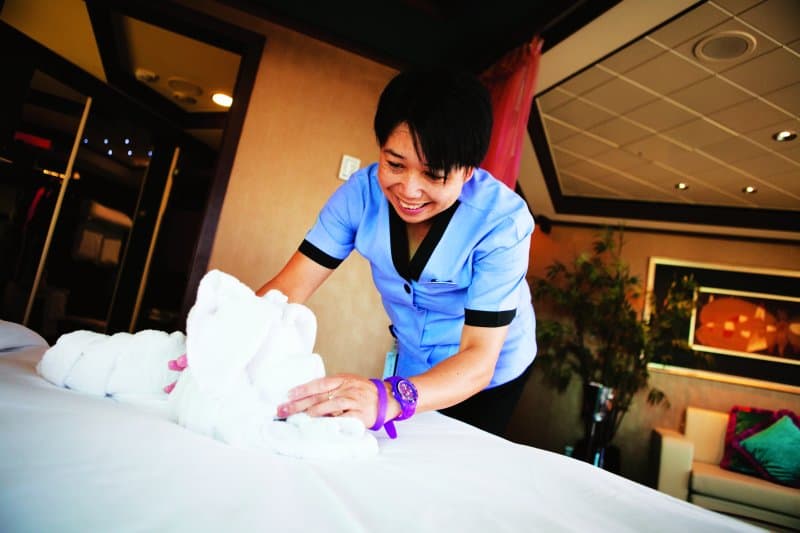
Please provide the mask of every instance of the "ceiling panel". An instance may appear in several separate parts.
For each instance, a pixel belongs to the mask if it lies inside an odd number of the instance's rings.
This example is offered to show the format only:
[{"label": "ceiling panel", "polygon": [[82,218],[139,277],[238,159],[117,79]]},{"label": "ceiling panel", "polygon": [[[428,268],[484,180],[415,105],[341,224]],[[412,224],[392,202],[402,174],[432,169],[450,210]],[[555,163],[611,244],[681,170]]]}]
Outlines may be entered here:
[{"label": "ceiling panel", "polygon": [[723,140],[729,137],[730,133],[721,128],[714,123],[704,118],[699,118],[671,129],[664,132],[665,136],[690,146],[703,147]]},{"label": "ceiling panel", "polygon": [[651,128],[656,131],[664,131],[695,119],[696,115],[665,100],[660,99],[649,103],[630,112],[626,116],[630,119],[641,125]]},{"label": "ceiling panel", "polygon": [[762,129],[768,126],[772,126],[792,117],[791,116],[769,105],[765,101],[758,99],[752,99],[709,115],[711,119],[739,133],[745,133]]},{"label": "ceiling panel", "polygon": [[588,135],[582,133],[568,138],[557,145],[562,150],[576,154],[583,157],[589,157],[594,156],[612,149],[612,146]]},{"label": "ceiling panel", "polygon": [[709,73],[674,53],[666,52],[626,73],[625,77],[633,80],[663,95],[667,95],[679,89],[686,87],[703,79],[709,77]]},{"label": "ceiling panel", "polygon": [[702,151],[729,163],[761,156],[767,153],[765,149],[757,145],[739,137],[729,137],[728,139],[703,147]]},{"label": "ceiling panel", "polygon": [[800,38],[800,3],[796,0],[767,0],[739,15],[743,20],[751,24],[782,42],[789,42]]},{"label": "ceiling panel", "polygon": [[550,112],[549,115],[561,120],[568,122],[578,128],[585,129],[613,118],[612,114],[588,103],[580,99],[573,99]]},{"label": "ceiling panel", "polygon": [[619,191],[613,190],[602,182],[597,181],[581,177],[568,171],[564,171],[559,177],[562,190],[567,194],[574,194],[579,193],[583,196],[606,198],[614,198],[619,196]]},{"label": "ceiling panel", "polygon": [[546,117],[544,122],[548,137],[551,141],[557,142],[576,134],[579,131],[574,127],[569,127],[557,121],[552,119],[548,116]]},{"label": "ceiling panel", "polygon": [[649,201],[672,202],[678,201],[681,202],[685,200],[675,193],[674,189],[669,186],[663,188],[645,180],[642,180],[632,174],[610,173],[604,177],[604,182],[616,191],[635,199],[649,199]]},{"label": "ceiling panel", "polygon": [[796,83],[800,82],[800,56],[783,48],[778,48],[768,53],[762,55],[724,72],[725,77],[745,88],[759,94],[771,92]]},{"label": "ceiling panel", "polygon": [[617,78],[585,93],[584,97],[588,100],[601,106],[617,113],[624,113],[652,101],[656,99],[654,95],[641,89],[630,83],[621,79]]},{"label": "ceiling panel", "polygon": [[626,170],[636,167],[640,167],[646,160],[632,153],[625,150],[610,150],[595,156],[594,155],[594,160],[611,169]]},{"label": "ceiling panel", "polygon": [[754,158],[737,161],[735,166],[745,171],[754,176],[764,178],[793,171],[800,172],[800,168],[796,163],[774,154],[765,154]]},{"label": "ceiling panel", "polygon": [[716,76],[707,78],[697,83],[670,94],[669,98],[701,114],[706,114],[723,109],[753,97],[749,94],[738,88],[722,78]]},{"label": "ceiling panel", "polygon": [[562,84],[561,88],[575,95],[579,95],[613,78],[613,75],[597,66],[594,66],[576,77]]},{"label": "ceiling panel", "polygon": [[733,14],[738,14],[762,2],[764,0],[714,0],[714,3]]},{"label": "ceiling panel", "polygon": [[606,59],[600,64],[604,67],[619,74],[624,73],[633,68],[663,53],[664,49],[650,40],[644,39],[634,43]]},{"label": "ceiling panel", "polygon": [[550,111],[562,105],[573,98],[573,95],[564,91],[559,88],[556,88],[540,98],[537,99],[542,110],[545,111]]},{"label": "ceiling panel", "polygon": [[651,134],[651,132],[631,121],[620,118],[616,118],[609,121],[604,122],[589,129],[589,132],[603,138],[620,146],[623,146],[631,142],[642,138]]},{"label": "ceiling panel", "polygon": [[775,184],[778,187],[788,192],[793,196],[793,201],[800,201],[800,169],[795,169],[795,170],[785,173],[770,176],[770,182]]},{"label": "ceiling panel", "polygon": [[796,116],[800,114],[800,83],[796,83],[765,95],[765,98],[783,109],[783,110]]},{"label": "ceiling panel", "polygon": [[714,26],[719,24],[729,17],[712,3],[706,3],[691,11],[679,19],[668,24],[662,28],[652,33],[650,37],[660,43],[667,47],[674,47]]}]

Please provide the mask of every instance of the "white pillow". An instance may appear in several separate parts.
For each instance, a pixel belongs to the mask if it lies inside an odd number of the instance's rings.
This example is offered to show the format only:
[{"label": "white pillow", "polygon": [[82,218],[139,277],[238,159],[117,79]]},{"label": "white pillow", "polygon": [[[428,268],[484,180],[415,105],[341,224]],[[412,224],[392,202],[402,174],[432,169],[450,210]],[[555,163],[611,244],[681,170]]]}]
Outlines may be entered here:
[{"label": "white pillow", "polygon": [[28,347],[37,346],[49,347],[47,341],[35,332],[20,324],[6,321],[0,319],[0,352],[6,352]]}]

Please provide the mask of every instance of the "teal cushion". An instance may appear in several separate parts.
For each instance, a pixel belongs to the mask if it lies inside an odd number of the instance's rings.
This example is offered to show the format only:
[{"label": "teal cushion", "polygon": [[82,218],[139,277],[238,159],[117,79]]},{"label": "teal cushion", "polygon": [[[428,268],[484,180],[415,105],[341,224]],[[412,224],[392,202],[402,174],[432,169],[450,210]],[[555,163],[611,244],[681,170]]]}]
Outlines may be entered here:
[{"label": "teal cushion", "polygon": [[750,460],[743,455],[735,445],[743,439],[768,427],[778,419],[775,411],[761,408],[744,406],[735,406],[730,409],[728,425],[726,432],[724,453],[720,464],[721,468],[750,475],[760,475],[752,465]]},{"label": "teal cushion", "polygon": [[744,439],[735,445],[751,463],[758,473],[767,479],[790,486],[800,486],[800,428],[789,414],[783,416],[767,428]]}]

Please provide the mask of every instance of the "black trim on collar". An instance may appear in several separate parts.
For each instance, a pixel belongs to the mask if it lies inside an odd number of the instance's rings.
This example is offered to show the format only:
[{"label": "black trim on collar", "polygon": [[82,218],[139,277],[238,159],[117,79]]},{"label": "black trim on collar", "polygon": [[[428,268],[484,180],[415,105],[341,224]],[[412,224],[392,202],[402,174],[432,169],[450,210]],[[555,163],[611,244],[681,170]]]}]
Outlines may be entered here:
[{"label": "black trim on collar", "polygon": [[405,279],[418,281],[421,274],[448,226],[461,201],[456,200],[453,205],[433,218],[431,227],[412,258],[410,260],[408,251],[409,247],[407,228],[406,224],[396,212],[393,206],[387,201],[389,206],[390,238],[393,263],[397,272]]},{"label": "black trim on collar", "polygon": [[304,239],[298,249],[298,251],[310,259],[322,266],[329,269],[335,269],[342,263],[343,259],[339,259],[329,255],[308,241]]},{"label": "black trim on collar", "polygon": [[501,327],[510,324],[516,315],[516,309],[492,312],[488,311],[481,311],[465,309],[465,325],[484,327]]}]

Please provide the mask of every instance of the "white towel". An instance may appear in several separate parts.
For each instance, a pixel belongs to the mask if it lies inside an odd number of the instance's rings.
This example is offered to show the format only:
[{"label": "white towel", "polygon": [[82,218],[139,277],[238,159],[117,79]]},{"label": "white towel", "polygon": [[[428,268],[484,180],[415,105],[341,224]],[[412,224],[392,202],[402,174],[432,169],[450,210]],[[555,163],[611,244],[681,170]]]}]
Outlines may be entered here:
[{"label": "white towel", "polygon": [[[177,379],[178,373],[168,369],[168,362],[186,352],[186,342],[185,335],[178,331],[171,333],[155,330],[142,330],[133,335],[128,344],[120,343],[115,367],[109,377],[106,387],[106,393],[121,399],[133,399],[144,396],[166,400],[167,396],[163,389],[166,384]],[[115,334],[114,337],[125,334]]]},{"label": "white towel", "polygon": [[300,458],[313,459],[363,458],[375,455],[378,451],[377,441],[372,434],[366,432],[364,425],[357,419],[346,417],[329,417],[313,418],[303,413],[288,417],[285,422],[271,421],[264,428],[263,438],[271,444],[274,450],[281,454]]},{"label": "white towel", "polygon": [[125,332],[108,335],[82,330],[61,335],[53,347],[46,351],[37,366],[38,373],[55,385],[98,396],[110,395],[121,401],[145,405],[158,409],[166,408],[167,395],[163,390],[164,385],[178,378],[179,373],[168,369],[167,362],[185,352],[185,335],[181,332],[168,333],[154,330],[143,330],[134,335]]},{"label": "white towel", "polygon": [[37,365],[37,372],[48,381],[60,387],[65,387],[65,381],[70,374],[75,364],[82,356],[85,349],[93,343],[105,339],[105,335],[89,331],[80,330],[62,335],[58,339],[55,345],[46,350],[42,358]]},{"label": "white towel", "polygon": [[188,368],[183,372],[170,396],[171,411],[178,423],[192,430],[240,447],[270,449],[278,453],[303,458],[352,458],[373,456],[378,450],[377,442],[359,420],[343,417],[312,418],[307,415],[297,415],[285,421],[274,421],[277,405],[288,400],[288,389],[326,375],[322,358],[312,352],[316,333],[316,319],[310,309],[298,304],[289,304],[286,297],[278,291],[271,291],[259,299],[250,288],[228,274],[212,270],[201,280],[195,304],[187,317],[187,350]]}]

